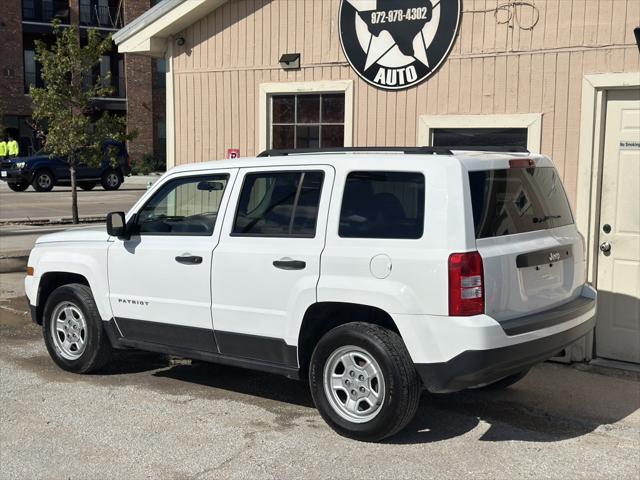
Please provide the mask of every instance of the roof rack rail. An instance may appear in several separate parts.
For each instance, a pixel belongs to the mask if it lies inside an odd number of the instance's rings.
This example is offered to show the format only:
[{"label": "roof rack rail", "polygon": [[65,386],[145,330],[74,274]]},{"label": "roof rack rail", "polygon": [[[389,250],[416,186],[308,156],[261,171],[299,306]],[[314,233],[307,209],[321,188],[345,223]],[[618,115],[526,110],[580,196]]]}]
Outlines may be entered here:
[{"label": "roof rack rail", "polygon": [[324,148],[298,149],[271,149],[261,152],[257,157],[283,156],[301,154],[330,153],[355,153],[378,152],[397,152],[409,154],[423,154],[452,155],[450,147],[388,147],[376,146],[374,147],[346,147]]},{"label": "roof rack rail", "polygon": [[526,148],[518,146],[456,146],[418,147],[393,147],[374,146],[370,147],[346,147],[324,148],[298,149],[269,149],[262,152],[256,156],[261,157],[283,156],[300,154],[337,153],[356,153],[379,152],[396,152],[408,154],[445,155],[452,155],[452,151],[482,151],[487,152],[530,153]]}]

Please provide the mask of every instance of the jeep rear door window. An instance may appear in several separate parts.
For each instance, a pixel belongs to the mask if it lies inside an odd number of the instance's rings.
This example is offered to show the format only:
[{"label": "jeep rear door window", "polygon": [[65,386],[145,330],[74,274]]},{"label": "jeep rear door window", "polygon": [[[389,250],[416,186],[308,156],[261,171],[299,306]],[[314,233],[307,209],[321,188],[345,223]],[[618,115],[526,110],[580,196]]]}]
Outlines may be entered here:
[{"label": "jeep rear door window", "polygon": [[340,237],[355,238],[375,238],[416,239],[422,237],[424,221],[425,179],[423,174],[412,172],[393,172],[361,171],[351,173],[347,176],[341,210],[339,230]]},{"label": "jeep rear door window", "polygon": [[137,233],[149,235],[198,235],[207,236],[212,234],[220,205],[228,179],[228,174],[178,178],[168,182],[160,188],[137,214],[136,221]]},{"label": "jeep rear door window", "polygon": [[535,168],[513,168],[496,170],[474,171],[469,173],[473,214],[476,237],[477,239],[530,232],[573,224],[573,219],[567,198],[557,171],[552,167],[537,167]]},{"label": "jeep rear door window", "polygon": [[324,173],[320,171],[300,172],[285,172],[251,173],[246,175],[239,200],[232,234],[239,236],[288,236],[310,238],[315,237],[316,223]]}]

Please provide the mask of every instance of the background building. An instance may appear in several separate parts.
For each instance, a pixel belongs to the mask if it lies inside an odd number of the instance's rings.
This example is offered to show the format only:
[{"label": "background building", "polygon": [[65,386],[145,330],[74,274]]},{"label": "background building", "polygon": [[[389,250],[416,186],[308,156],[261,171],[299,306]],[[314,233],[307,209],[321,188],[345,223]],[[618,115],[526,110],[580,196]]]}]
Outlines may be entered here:
[{"label": "background building", "polygon": [[[522,145],[552,157],[563,180],[587,245],[588,279],[601,290],[597,334],[566,353],[565,358],[589,359],[595,356],[640,364],[640,114],[640,57],[633,30],[640,25],[640,3],[636,0],[532,0],[526,1],[464,0],[457,30],[451,27],[452,49],[438,69],[424,82],[398,90],[375,87],[356,67],[347,54],[358,55],[357,48],[369,49],[385,34],[370,24],[368,30],[352,18],[364,39],[345,44],[344,32],[354,28],[341,17],[345,9],[361,8],[361,19],[378,24],[386,13],[375,11],[377,2],[358,0],[165,0],[115,35],[120,51],[166,58],[168,165],[224,158],[229,148],[239,148],[242,155],[253,155],[267,148],[286,147],[400,145]],[[432,8],[431,24],[439,33],[435,5],[440,5],[440,19],[456,0],[428,1],[398,0],[397,6]],[[598,249],[606,241],[614,246],[607,254]],[[421,32],[429,55],[426,38],[435,30]],[[425,58],[414,43],[415,58]],[[380,66],[387,60],[375,57]]]},{"label": "background building", "polygon": [[[106,34],[113,33],[149,9],[150,0],[3,0],[3,14],[0,23],[0,112],[4,115],[3,122],[7,132],[19,140],[22,154],[29,154],[40,149],[40,143],[33,131],[31,119],[31,101],[28,93],[30,85],[42,86],[39,67],[35,59],[35,40],[41,40],[47,43],[52,42],[52,20],[57,19],[64,25],[74,24],[80,26],[80,41],[84,41],[88,28],[95,28]],[[165,159],[164,62],[142,57],[118,53],[115,46],[109,55],[104,56],[95,73],[103,76],[110,71],[114,92],[110,97],[96,99],[96,108],[127,116],[128,128],[138,128],[139,136],[128,145],[133,162],[140,159],[148,154]]]}]

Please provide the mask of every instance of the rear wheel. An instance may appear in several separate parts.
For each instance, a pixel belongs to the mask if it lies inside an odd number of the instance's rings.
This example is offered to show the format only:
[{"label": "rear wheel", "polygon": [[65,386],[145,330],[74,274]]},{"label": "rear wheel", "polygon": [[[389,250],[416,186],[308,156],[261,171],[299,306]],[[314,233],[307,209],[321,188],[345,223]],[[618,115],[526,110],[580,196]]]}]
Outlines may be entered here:
[{"label": "rear wheel", "polygon": [[38,170],[34,176],[32,183],[34,189],[39,192],[47,192],[52,190],[54,186],[54,178],[51,172],[47,170]]},{"label": "rear wheel", "polygon": [[400,431],[411,421],[417,410],[421,388],[417,373],[402,340],[398,334],[378,326],[365,323],[355,322],[337,327],[326,334],[319,342],[312,356],[309,375],[311,391],[315,404],[324,420],[338,433],[347,437],[365,441],[379,441]]},{"label": "rear wheel", "polygon": [[50,355],[56,364],[65,370],[77,373],[89,373],[98,370],[108,362],[111,356],[112,347],[103,328],[101,319],[91,292],[88,286],[80,284],[70,284],[58,288],[51,293],[46,302],[43,319],[43,333],[46,346]]},{"label": "rear wheel", "polygon": [[93,189],[97,184],[97,182],[80,182],[79,185],[82,190],[88,191]]},{"label": "rear wheel", "polygon": [[29,183],[27,182],[19,182],[15,183],[8,183],[9,188],[14,191],[16,192],[20,192],[24,191],[29,187]]},{"label": "rear wheel", "polygon": [[102,187],[106,190],[117,190],[121,186],[122,182],[122,176],[119,171],[112,169],[108,170],[102,175],[101,182]]}]

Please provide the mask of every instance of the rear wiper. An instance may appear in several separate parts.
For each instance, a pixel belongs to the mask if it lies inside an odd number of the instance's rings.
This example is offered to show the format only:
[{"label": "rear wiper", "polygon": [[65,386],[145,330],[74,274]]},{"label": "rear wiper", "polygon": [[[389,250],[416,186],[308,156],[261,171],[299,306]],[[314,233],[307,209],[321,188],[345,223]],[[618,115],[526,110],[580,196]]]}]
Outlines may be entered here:
[{"label": "rear wiper", "polygon": [[533,223],[543,223],[550,219],[554,219],[561,218],[561,215],[544,215],[546,216],[538,217],[534,217],[533,219]]}]

